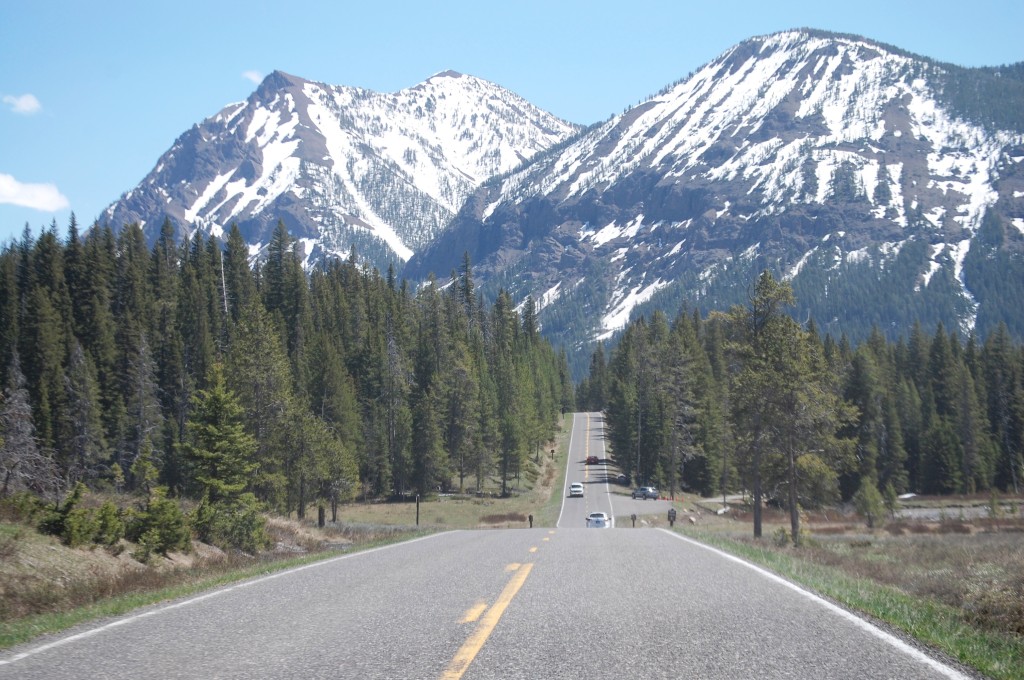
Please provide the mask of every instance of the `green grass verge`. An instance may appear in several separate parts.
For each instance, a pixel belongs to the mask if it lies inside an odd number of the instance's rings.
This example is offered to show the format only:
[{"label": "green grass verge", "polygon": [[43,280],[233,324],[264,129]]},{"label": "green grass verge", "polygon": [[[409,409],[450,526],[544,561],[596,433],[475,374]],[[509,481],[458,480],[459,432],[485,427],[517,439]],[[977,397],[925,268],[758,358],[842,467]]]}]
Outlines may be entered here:
[{"label": "green grass verge", "polygon": [[152,591],[128,594],[105,599],[94,604],[63,612],[47,613],[23,618],[10,622],[0,620],[0,649],[6,649],[29,641],[43,635],[59,633],[77,625],[104,618],[121,616],[139,608],[183,598],[231,584],[335,557],[344,554],[351,554],[424,536],[433,532],[421,531],[415,533],[375,540],[343,550],[322,552],[299,557],[261,562],[250,566],[205,576],[198,576],[189,581]]},{"label": "green grass verge", "polygon": [[961,611],[943,604],[911,596],[898,589],[864,579],[854,578],[837,569],[807,562],[794,552],[784,552],[737,541],[700,530],[684,529],[680,533],[748,560],[853,610],[877,619],[972,668],[996,680],[1024,680],[1024,639],[977,629],[965,620]]},{"label": "green grass verge", "polygon": [[534,526],[554,528],[558,520],[563,501],[563,494],[567,465],[567,460],[569,445],[573,424],[573,413],[568,413],[562,417],[562,428],[557,437],[554,458],[556,473],[552,486],[552,490],[549,498],[536,514]]}]

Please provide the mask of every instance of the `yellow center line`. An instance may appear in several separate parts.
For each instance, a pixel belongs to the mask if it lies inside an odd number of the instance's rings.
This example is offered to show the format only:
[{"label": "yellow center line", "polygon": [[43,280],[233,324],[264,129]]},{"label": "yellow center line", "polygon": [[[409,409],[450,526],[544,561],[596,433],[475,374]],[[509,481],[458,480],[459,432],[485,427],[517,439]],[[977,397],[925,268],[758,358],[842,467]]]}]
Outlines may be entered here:
[{"label": "yellow center line", "polygon": [[446,670],[441,676],[442,680],[459,680],[480,651],[503,614],[505,610],[524,583],[532,568],[533,563],[525,563],[519,567],[494,604],[487,611],[478,623],[477,627],[456,654]]},{"label": "yellow center line", "polygon": [[538,549],[537,547],[532,547],[528,549],[530,553],[536,553]]},{"label": "yellow center line", "polygon": [[480,601],[467,611],[459,623],[469,623],[477,621],[481,615],[487,608],[487,603],[484,601]]}]

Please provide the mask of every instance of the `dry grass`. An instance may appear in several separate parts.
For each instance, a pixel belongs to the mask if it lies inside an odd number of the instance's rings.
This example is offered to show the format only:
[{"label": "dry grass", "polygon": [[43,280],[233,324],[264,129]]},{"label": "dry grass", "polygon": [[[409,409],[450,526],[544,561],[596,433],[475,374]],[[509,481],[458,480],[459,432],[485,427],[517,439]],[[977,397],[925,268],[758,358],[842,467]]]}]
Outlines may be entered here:
[{"label": "dry grass", "polygon": [[[339,521],[318,528],[314,519],[269,517],[267,529],[274,546],[262,555],[228,554],[196,541],[190,554],[171,553],[166,559],[155,555],[150,565],[143,565],[130,557],[135,547],[123,541],[111,551],[98,547],[73,549],[61,544],[56,537],[40,535],[17,509],[0,505],[0,622],[0,633],[10,624],[35,617],[66,613],[126,595],[147,593],[204,582],[260,565],[278,564],[308,555],[376,544],[412,535],[420,529],[526,527],[532,514],[540,525],[542,516],[550,516],[560,497],[552,491],[562,485],[568,426],[558,442],[544,447],[545,452],[557,447],[558,456],[543,456],[526,466],[520,480],[513,482],[509,498],[496,499],[497,483],[492,479],[480,495],[439,497],[419,504],[419,523],[416,502],[393,502],[355,503],[340,507]],[[100,501],[87,495],[86,502],[97,506]],[[19,632],[9,640],[24,639]]]},{"label": "dry grass", "polygon": [[171,553],[166,557],[155,556],[148,566],[132,559],[133,545],[123,542],[112,550],[100,548],[68,548],[55,537],[42,535],[25,526],[0,521],[0,619],[8,623],[29,617],[67,612],[113,598],[192,584],[258,565],[268,566],[300,556],[344,549],[351,546],[373,544],[410,534],[408,528],[395,526],[349,525],[329,525],[321,529],[313,522],[274,517],[268,519],[268,531],[274,544],[270,551],[259,555],[227,553],[206,544],[193,542],[191,553]]},{"label": "dry grass", "polygon": [[975,533],[958,522],[953,529],[954,533],[935,531],[907,535],[873,534],[869,540],[844,538],[813,541],[804,552],[807,558],[819,563],[841,568],[846,573],[896,587],[912,595],[933,600],[961,610],[968,621],[983,628],[1024,636],[1024,541],[1020,533]]},{"label": "dry grass", "polygon": [[[979,514],[979,500],[973,505],[957,500],[954,511],[941,514],[937,520],[912,520],[889,521],[882,528],[870,529],[855,516],[832,512],[806,516],[803,524],[808,530],[804,545],[799,549],[767,539],[754,541],[752,537],[752,518],[748,512],[736,512],[728,519],[704,513],[699,517],[702,528],[726,535],[743,543],[756,544],[760,549],[785,552],[811,562],[835,568],[846,574],[896,588],[910,595],[952,607],[961,612],[964,621],[980,629],[1024,637],[1024,518],[1017,516],[960,518],[962,508],[965,515]],[[789,529],[789,518],[783,511],[765,510],[763,536],[768,537]]]},{"label": "dry grass", "polygon": [[[431,529],[524,528],[529,526],[529,515],[534,517],[534,526],[553,526],[557,518],[566,463],[568,434],[571,429],[571,419],[568,419],[556,442],[544,445],[543,451],[556,450],[555,456],[541,455],[538,459],[527,461],[521,479],[511,481],[508,497],[500,498],[500,480],[486,479],[479,493],[455,493],[436,496],[421,500],[418,505],[419,527]],[[409,527],[417,526],[417,503],[413,500],[399,502],[358,502],[341,506],[339,513],[342,522],[381,526],[391,525]]]}]

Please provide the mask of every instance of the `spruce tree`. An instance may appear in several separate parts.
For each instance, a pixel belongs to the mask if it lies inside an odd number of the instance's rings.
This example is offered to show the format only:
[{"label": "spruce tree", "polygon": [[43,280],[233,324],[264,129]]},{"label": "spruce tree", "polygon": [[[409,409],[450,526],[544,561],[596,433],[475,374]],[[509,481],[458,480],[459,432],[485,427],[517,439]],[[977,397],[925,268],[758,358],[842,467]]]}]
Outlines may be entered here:
[{"label": "spruce tree", "polygon": [[245,490],[257,466],[254,457],[257,447],[254,437],[245,431],[243,409],[236,396],[227,386],[222,365],[214,363],[208,377],[206,389],[199,390],[192,400],[192,407],[186,426],[186,439],[180,444],[202,494],[212,503],[235,499]]}]

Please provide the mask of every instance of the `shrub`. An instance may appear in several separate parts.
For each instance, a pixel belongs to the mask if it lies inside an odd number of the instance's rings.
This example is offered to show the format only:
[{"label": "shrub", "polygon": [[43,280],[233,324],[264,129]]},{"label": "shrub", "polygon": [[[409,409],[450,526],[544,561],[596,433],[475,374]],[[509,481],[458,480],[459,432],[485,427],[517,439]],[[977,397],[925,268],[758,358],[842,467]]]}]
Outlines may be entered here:
[{"label": "shrub", "polygon": [[160,539],[159,534],[155,529],[151,529],[138,536],[136,541],[137,547],[131,554],[133,558],[142,563],[147,564],[151,561],[153,553],[157,550]]},{"label": "shrub", "polygon": [[872,528],[877,524],[884,524],[885,503],[881,494],[874,483],[870,478],[865,478],[854,496],[853,501],[858,513],[864,518],[868,527]]},{"label": "shrub", "polygon": [[94,537],[95,542],[108,547],[113,546],[119,542],[125,535],[125,526],[120,512],[114,503],[108,500],[101,505],[96,514],[96,531]]},{"label": "shrub", "polygon": [[140,511],[129,516],[129,520],[126,525],[126,537],[140,545],[139,553],[146,558],[139,561],[146,562],[153,551],[165,556],[172,550],[187,552],[191,549],[191,531],[188,521],[176,502],[166,498],[166,487],[155,487],[150,493],[146,506]]},{"label": "shrub", "polygon": [[75,507],[68,511],[64,517],[62,530],[60,535],[63,542],[70,547],[78,547],[92,543],[97,533],[98,523],[93,512],[88,509]]},{"label": "shrub", "polygon": [[790,532],[784,527],[777,527],[772,535],[773,541],[779,548],[789,546],[791,542]]},{"label": "shrub", "polygon": [[203,499],[192,516],[192,524],[200,540],[224,549],[235,549],[250,553],[255,553],[268,546],[270,542],[265,520],[259,503],[253,494],[247,493],[238,497],[212,502],[207,498]]},{"label": "shrub", "polygon": [[0,518],[16,522],[25,522],[36,525],[44,515],[48,514],[47,505],[36,495],[28,491],[21,491],[4,498],[0,499]]},{"label": "shrub", "polygon": [[97,530],[97,525],[93,514],[90,510],[78,507],[87,489],[83,483],[79,482],[75,486],[65,500],[63,506],[58,502],[45,514],[38,527],[41,533],[58,536],[62,542],[71,547],[78,547],[92,542]]}]

